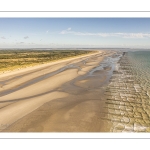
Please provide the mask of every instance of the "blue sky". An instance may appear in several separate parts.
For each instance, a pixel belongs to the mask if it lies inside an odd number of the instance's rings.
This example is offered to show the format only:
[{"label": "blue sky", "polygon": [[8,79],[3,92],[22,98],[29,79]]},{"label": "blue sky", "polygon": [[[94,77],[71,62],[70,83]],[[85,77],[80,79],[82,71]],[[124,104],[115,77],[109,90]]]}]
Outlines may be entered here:
[{"label": "blue sky", "polygon": [[78,47],[83,48],[81,47],[88,48],[100,48],[104,47],[113,48],[150,48],[150,18],[0,18],[0,48],[74,48]]}]

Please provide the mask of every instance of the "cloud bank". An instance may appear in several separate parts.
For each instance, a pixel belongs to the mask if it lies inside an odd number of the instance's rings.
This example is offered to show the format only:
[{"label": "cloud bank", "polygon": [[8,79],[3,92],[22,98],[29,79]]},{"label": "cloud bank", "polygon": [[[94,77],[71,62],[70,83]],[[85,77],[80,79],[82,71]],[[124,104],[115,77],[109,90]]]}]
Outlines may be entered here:
[{"label": "cloud bank", "polygon": [[107,37],[114,37],[129,38],[148,38],[150,37],[150,33],[125,33],[121,32],[113,33],[96,33],[84,32],[80,32],[72,31],[71,28],[68,28],[68,29],[61,31],[60,34],[69,34],[81,36],[92,36]]}]

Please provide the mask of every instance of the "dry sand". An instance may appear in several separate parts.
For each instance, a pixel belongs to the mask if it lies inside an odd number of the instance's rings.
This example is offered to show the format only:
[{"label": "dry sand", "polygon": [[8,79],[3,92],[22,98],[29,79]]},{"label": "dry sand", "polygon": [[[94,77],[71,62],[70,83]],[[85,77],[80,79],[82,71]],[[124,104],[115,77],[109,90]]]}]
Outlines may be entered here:
[{"label": "dry sand", "polygon": [[115,52],[107,51],[100,51],[96,53],[84,56],[80,56],[75,58],[64,60],[59,61],[34,67],[8,73],[0,75],[0,131],[5,132],[101,132],[110,130],[108,125],[101,119],[103,116],[103,107],[105,102],[103,86],[107,84],[110,77],[110,73],[112,70],[110,66],[106,67],[110,69],[94,70],[96,71],[91,72],[92,69],[100,65],[100,64],[104,58],[113,54]]}]

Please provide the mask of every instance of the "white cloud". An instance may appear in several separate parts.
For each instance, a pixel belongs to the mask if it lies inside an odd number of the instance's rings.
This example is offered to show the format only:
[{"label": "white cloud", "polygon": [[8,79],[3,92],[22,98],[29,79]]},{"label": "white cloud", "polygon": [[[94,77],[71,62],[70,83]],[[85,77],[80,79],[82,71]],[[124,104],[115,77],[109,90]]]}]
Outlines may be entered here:
[{"label": "white cloud", "polygon": [[82,36],[92,36],[107,37],[114,37],[129,38],[148,38],[150,37],[150,33],[122,33],[124,32],[120,33],[122,32],[116,33],[98,33],[84,32],[80,32],[72,31],[71,28],[68,28],[68,29],[61,31],[60,34],[70,34]]},{"label": "white cloud", "polygon": [[24,44],[24,42],[18,42],[15,44]]},{"label": "white cloud", "polygon": [[4,37],[4,36],[0,38],[2,39],[7,39]]},{"label": "white cloud", "polygon": [[30,37],[26,36],[25,35],[24,39],[28,39]]},{"label": "white cloud", "polygon": [[48,34],[49,30],[48,31],[47,29],[46,34]]},{"label": "white cloud", "polygon": [[123,38],[147,38],[148,37],[149,38],[150,37],[150,33],[125,33],[124,35],[123,33]]},{"label": "white cloud", "polygon": [[65,34],[72,33],[70,26],[69,28],[65,29],[67,30],[63,30],[59,33],[61,34]]}]

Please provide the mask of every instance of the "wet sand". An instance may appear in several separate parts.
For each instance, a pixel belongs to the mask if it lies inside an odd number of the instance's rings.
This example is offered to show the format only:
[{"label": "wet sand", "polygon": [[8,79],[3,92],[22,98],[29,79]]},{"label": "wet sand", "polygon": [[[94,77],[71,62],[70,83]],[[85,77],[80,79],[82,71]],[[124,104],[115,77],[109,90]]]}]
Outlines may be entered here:
[{"label": "wet sand", "polygon": [[86,56],[56,62],[31,68],[27,68],[23,70],[6,74],[0,75],[0,131],[3,132],[104,132],[110,130],[110,126],[108,122],[104,119],[106,114],[102,113],[104,111],[105,99],[104,91],[107,84],[112,74],[113,70],[112,59],[117,57],[114,51],[100,51],[100,52]]}]

